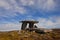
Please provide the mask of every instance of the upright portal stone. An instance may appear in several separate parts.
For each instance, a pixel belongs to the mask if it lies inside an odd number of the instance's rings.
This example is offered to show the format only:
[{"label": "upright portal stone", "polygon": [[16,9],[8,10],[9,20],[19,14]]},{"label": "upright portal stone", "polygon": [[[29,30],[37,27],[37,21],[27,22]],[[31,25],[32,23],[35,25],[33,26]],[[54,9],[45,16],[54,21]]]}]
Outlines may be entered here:
[{"label": "upright portal stone", "polygon": [[34,28],[34,24],[39,22],[37,21],[21,21],[22,23],[21,30],[25,30],[27,28],[27,24],[29,24],[28,28],[29,26],[29,29]]}]

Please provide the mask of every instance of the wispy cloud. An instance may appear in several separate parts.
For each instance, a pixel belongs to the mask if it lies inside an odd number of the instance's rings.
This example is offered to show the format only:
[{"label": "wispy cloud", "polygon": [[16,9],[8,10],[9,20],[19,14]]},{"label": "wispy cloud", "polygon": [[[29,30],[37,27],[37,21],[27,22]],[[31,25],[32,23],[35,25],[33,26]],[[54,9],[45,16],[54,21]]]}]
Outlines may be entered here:
[{"label": "wispy cloud", "polygon": [[51,17],[49,18],[38,18],[39,22],[37,25],[38,27],[45,28],[60,28],[60,20],[59,22],[60,18],[60,17]]},{"label": "wispy cloud", "polygon": [[19,1],[23,4],[22,5],[26,6],[30,6],[35,7],[41,9],[45,11],[46,10],[50,10],[50,11],[54,9],[56,5],[55,3],[57,3],[53,0],[21,0]]},{"label": "wispy cloud", "polygon": [[31,6],[35,4],[35,0],[20,0],[21,4],[25,6]]},{"label": "wispy cloud", "polygon": [[40,4],[40,5],[43,10],[48,10],[46,11],[50,10],[50,11],[54,9],[55,8],[55,4],[54,0],[41,0],[43,1],[39,0],[41,1]]},{"label": "wispy cloud", "polygon": [[3,8],[7,9],[11,8],[10,4],[7,2],[5,1],[7,0],[0,0],[0,7],[4,7]]},{"label": "wispy cloud", "polygon": [[21,26],[21,24],[19,23],[7,23],[5,24],[0,24],[0,31],[7,31],[16,30],[20,30]]},{"label": "wispy cloud", "polygon": [[8,16],[6,17],[13,15],[11,16],[15,16],[17,11],[18,12],[21,14],[25,14],[26,13],[26,9],[25,11],[24,7],[19,6],[15,0],[7,0],[9,1],[5,0],[0,0],[0,16],[6,16],[4,17]]}]

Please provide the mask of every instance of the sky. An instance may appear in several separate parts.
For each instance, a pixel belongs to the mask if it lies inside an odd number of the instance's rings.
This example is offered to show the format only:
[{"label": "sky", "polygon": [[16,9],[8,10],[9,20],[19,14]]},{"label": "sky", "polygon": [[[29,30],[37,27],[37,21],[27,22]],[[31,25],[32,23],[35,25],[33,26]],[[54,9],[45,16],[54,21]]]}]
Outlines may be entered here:
[{"label": "sky", "polygon": [[19,30],[21,27],[21,23],[19,23],[19,21],[24,20],[35,20],[40,22],[37,24],[36,25],[40,28],[50,28],[48,29],[53,28],[60,28],[60,0],[0,0],[0,31],[6,31],[15,30]]}]

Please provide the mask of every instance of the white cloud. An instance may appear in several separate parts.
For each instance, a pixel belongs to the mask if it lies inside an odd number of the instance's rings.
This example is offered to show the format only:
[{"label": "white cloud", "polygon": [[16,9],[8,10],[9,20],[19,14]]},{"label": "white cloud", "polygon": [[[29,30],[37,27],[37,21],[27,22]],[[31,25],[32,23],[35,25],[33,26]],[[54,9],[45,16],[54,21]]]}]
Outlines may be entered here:
[{"label": "white cloud", "polygon": [[37,5],[37,7],[45,11],[50,11],[54,10],[55,6],[55,1],[53,0],[38,0]]},{"label": "white cloud", "polygon": [[60,26],[60,16],[54,16],[49,18],[51,19],[49,20],[53,20],[57,23],[55,24],[59,24]]},{"label": "white cloud", "polygon": [[53,0],[20,0],[22,4],[22,5],[26,6],[30,6],[38,8],[43,10],[46,11],[50,10],[50,11],[54,9],[56,4],[57,3]]},{"label": "white cloud", "polygon": [[54,0],[48,0],[44,3],[43,8],[43,9],[47,10],[45,9],[50,10],[54,9],[55,5],[55,4]]},{"label": "white cloud", "polygon": [[35,1],[34,3],[34,0],[21,0],[19,1],[23,4],[21,5],[28,6],[34,5]]},{"label": "white cloud", "polygon": [[15,7],[15,12],[18,12],[22,14],[26,13],[26,10],[24,8],[20,7],[16,6],[18,7]]},{"label": "white cloud", "polygon": [[19,6],[16,1],[17,0],[0,0],[0,13],[1,15],[0,16],[4,16],[7,17],[13,15],[11,16],[15,16],[17,14],[14,12],[19,12],[21,14],[25,14],[26,13],[26,9],[25,11],[24,7]]},{"label": "white cloud", "polygon": [[4,0],[0,0],[0,7],[2,7],[6,9],[10,9],[10,7],[11,7],[9,3]]},{"label": "white cloud", "polygon": [[55,20],[54,20],[55,22],[51,21],[54,19],[54,17],[52,19],[48,18],[50,19],[43,18],[39,18],[38,21],[40,22],[36,25],[40,28],[60,28],[60,20],[59,22],[60,18],[59,16],[59,18],[55,18]]},{"label": "white cloud", "polygon": [[7,31],[16,30],[20,30],[21,26],[21,23],[7,23],[3,24],[0,24],[0,31]]}]

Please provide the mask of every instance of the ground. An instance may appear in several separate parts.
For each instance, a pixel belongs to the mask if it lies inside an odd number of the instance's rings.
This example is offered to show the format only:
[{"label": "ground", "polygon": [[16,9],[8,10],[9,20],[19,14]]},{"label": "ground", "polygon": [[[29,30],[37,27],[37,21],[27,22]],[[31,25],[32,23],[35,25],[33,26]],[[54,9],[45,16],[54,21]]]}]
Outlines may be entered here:
[{"label": "ground", "polygon": [[4,32],[0,32],[0,40],[59,40],[60,38],[60,32],[54,31],[43,34],[35,33],[35,32],[23,31],[25,30],[21,31],[18,31],[14,30],[16,31]]}]

